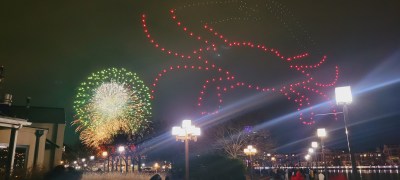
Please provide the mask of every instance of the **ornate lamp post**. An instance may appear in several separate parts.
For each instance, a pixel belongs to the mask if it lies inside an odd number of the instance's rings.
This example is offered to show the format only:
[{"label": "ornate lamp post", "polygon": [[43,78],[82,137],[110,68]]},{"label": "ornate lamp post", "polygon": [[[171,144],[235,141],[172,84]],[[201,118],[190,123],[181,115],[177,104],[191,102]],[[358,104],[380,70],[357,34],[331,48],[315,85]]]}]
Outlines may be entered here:
[{"label": "ornate lamp post", "polygon": [[252,164],[253,163],[252,160],[252,155],[254,155],[258,152],[257,151],[255,148],[254,149],[252,145],[248,145],[247,148],[244,149],[244,153],[249,156],[250,162],[250,169],[251,179],[253,179]]},{"label": "ornate lamp post", "polygon": [[172,128],[172,135],[174,135],[175,136],[177,141],[180,140],[185,143],[185,179],[188,180],[189,180],[189,140],[197,141],[197,136],[200,136],[201,132],[200,128],[196,127],[193,124],[192,126],[191,120],[183,120],[182,122],[182,126],[180,127],[176,126]]},{"label": "ornate lamp post", "polygon": [[353,157],[352,156],[351,148],[350,147],[349,134],[347,125],[348,117],[348,110],[347,105],[352,103],[352,95],[350,86],[345,86],[343,87],[339,87],[335,88],[335,93],[337,105],[343,105],[344,124],[345,128],[345,132],[347,140],[349,155],[352,167],[352,171],[354,174],[357,173],[356,168],[355,158]]}]

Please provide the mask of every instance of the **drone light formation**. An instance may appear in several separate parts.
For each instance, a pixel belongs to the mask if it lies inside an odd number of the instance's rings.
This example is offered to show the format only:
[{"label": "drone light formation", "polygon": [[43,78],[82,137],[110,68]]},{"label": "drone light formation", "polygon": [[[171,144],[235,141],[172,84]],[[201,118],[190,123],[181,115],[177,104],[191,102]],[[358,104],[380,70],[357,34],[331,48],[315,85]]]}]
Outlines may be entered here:
[{"label": "drone light formation", "polygon": [[[185,63],[174,66],[170,66],[160,71],[154,80],[151,87],[152,98],[154,98],[155,90],[158,84],[169,72],[176,71],[201,71],[207,73],[211,73],[218,74],[205,80],[199,91],[199,95],[197,99],[197,106],[202,108],[205,98],[205,94],[209,93],[211,87],[215,89],[218,107],[222,107],[224,94],[237,88],[245,88],[260,92],[275,92],[285,96],[290,101],[294,102],[297,106],[297,111],[299,111],[299,120],[304,124],[311,125],[315,123],[313,110],[311,102],[311,98],[321,98],[329,102],[330,98],[326,94],[329,90],[329,88],[334,86],[338,80],[339,76],[339,67],[335,65],[335,74],[332,81],[328,83],[317,82],[313,77],[315,70],[324,64],[327,60],[327,56],[323,56],[319,61],[315,63],[303,64],[299,63],[300,60],[311,57],[309,52],[303,52],[296,55],[287,56],[276,48],[272,48],[262,44],[249,41],[236,41],[229,38],[222,33],[217,31],[217,29],[206,23],[202,26],[205,32],[211,35],[210,39],[205,38],[199,33],[193,31],[183,22],[179,19],[175,9],[171,9],[169,12],[172,20],[180,31],[188,38],[201,43],[201,46],[188,52],[182,52],[168,48],[154,38],[150,32],[147,22],[147,15],[143,13],[141,21],[144,33],[150,43],[157,49],[169,56],[173,56],[178,60],[185,60]],[[206,52],[218,52],[221,46],[236,48],[253,48],[274,56],[283,63],[287,63],[290,70],[294,70],[300,73],[304,78],[296,82],[285,84],[279,87],[263,87],[259,85],[237,80],[237,75],[215,64],[204,56]],[[209,114],[218,113],[218,109],[213,112],[201,111],[202,115]],[[301,110],[307,108],[312,110],[305,116]],[[330,102],[332,112],[336,112],[334,104]]]}]

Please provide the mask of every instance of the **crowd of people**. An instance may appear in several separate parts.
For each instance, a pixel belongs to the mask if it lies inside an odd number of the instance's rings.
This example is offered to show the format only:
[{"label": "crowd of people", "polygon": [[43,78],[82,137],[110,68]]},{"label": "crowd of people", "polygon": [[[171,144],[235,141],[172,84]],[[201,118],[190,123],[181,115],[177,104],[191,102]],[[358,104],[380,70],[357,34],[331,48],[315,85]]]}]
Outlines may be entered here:
[{"label": "crowd of people", "polygon": [[326,175],[323,171],[315,169],[305,168],[299,168],[295,169],[289,168],[275,168],[273,169],[256,170],[252,173],[258,175],[258,172],[261,177],[267,177],[267,179],[272,180],[327,180],[325,179],[334,180],[347,180],[348,178],[342,174],[330,174]]}]

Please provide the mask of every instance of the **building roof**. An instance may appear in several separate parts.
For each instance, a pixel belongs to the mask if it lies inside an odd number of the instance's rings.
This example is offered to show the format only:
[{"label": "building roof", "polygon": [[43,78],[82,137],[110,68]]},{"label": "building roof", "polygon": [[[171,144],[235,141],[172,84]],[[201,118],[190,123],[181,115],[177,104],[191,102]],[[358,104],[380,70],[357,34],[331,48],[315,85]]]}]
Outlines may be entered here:
[{"label": "building roof", "polygon": [[13,118],[0,116],[0,127],[18,128],[19,128],[23,126],[31,125],[31,122],[27,122],[27,120],[23,119]]},{"label": "building roof", "polygon": [[3,115],[16,118],[26,119],[34,123],[48,123],[65,124],[66,122],[65,112],[64,108],[43,107],[39,107],[31,106],[29,108],[25,106],[17,106],[11,105],[13,106],[1,106],[0,109]]}]

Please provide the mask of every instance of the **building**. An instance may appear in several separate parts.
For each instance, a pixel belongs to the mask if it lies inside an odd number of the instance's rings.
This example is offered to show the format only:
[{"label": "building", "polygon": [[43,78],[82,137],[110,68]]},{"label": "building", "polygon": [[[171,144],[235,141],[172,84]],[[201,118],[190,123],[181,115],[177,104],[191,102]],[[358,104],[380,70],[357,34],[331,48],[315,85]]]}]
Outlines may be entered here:
[{"label": "building", "polygon": [[[0,107],[1,115],[13,118],[18,118],[27,120],[33,123],[29,126],[25,126],[19,129],[16,145],[16,153],[14,166],[13,170],[24,169],[28,169],[36,167],[48,170],[60,164],[63,150],[63,146],[65,125],[65,112],[63,108],[34,107],[26,106],[11,106],[8,104],[2,104]],[[8,150],[10,133],[11,135],[11,130],[6,128],[0,128],[0,159],[5,158],[4,156]],[[0,168],[4,165],[0,163]]]},{"label": "building", "polygon": [[[20,129],[24,126],[28,126],[31,125],[31,122],[25,121],[27,120],[14,118],[0,116],[0,128],[1,130],[5,129],[9,129],[10,130],[9,139],[9,143],[7,144],[8,148],[6,146],[6,151],[0,151],[0,178],[7,180],[9,180],[14,166],[14,158],[17,163],[23,162],[21,163],[25,162],[24,154],[22,154],[18,153],[16,156],[16,148],[17,140],[19,129]],[[5,134],[0,137],[6,138]]]},{"label": "building", "polygon": [[386,159],[386,163],[388,163],[390,165],[399,165],[400,163],[400,145],[384,145],[383,150],[383,154],[385,155]]}]

